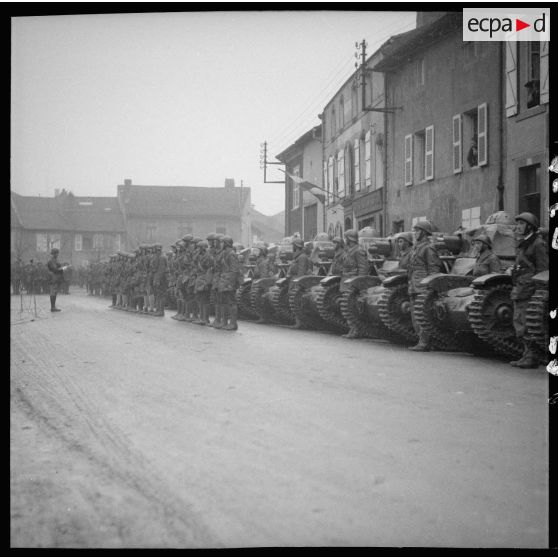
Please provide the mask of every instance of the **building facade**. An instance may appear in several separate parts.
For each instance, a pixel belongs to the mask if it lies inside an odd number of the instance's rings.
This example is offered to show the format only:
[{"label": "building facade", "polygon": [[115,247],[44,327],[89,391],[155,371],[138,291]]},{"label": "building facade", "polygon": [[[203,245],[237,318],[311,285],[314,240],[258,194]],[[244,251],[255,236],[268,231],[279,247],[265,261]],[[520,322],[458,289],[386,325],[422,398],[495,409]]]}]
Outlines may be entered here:
[{"label": "building facade", "polygon": [[145,186],[133,184],[129,178],[116,188],[118,200],[126,224],[127,238],[126,250],[131,250],[143,243],[160,242],[166,250],[178,239],[189,233],[204,239],[211,231],[231,236],[234,240],[247,246],[251,245],[250,188],[235,187],[234,180],[227,179],[224,188],[178,186]]},{"label": "building facade", "polygon": [[59,261],[78,266],[105,259],[117,250],[123,249],[126,243],[126,229],[123,216],[116,198],[75,196],[69,191],[56,192],[54,197],[22,196],[11,192],[11,257],[13,262],[18,258],[24,261],[32,260],[44,262],[50,258],[50,250],[55,247],[60,250]]},{"label": "building facade", "polygon": [[304,134],[286,149],[275,157],[285,165],[285,235],[290,236],[297,232],[306,241],[312,241],[316,234],[325,230],[324,202],[325,198],[322,183],[322,127],[319,125],[314,127]]},{"label": "building facade", "polygon": [[370,226],[382,233],[384,229],[385,215],[385,112],[384,76],[380,73],[372,72],[372,68],[382,55],[375,52],[365,63],[363,96],[363,78],[361,69],[354,73],[341,87],[325,107],[321,115],[323,134],[323,154],[322,171],[327,197],[326,229],[330,236],[341,236],[345,230]]}]

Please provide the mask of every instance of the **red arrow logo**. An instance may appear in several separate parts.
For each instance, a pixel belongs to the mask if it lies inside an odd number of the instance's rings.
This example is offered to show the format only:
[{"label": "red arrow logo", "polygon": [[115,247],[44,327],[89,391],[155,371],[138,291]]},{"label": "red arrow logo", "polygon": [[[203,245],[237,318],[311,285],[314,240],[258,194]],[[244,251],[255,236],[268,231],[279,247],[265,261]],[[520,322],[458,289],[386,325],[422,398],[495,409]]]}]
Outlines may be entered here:
[{"label": "red arrow logo", "polygon": [[531,25],[521,20],[516,18],[516,31],[519,31],[525,28],[530,26]]}]

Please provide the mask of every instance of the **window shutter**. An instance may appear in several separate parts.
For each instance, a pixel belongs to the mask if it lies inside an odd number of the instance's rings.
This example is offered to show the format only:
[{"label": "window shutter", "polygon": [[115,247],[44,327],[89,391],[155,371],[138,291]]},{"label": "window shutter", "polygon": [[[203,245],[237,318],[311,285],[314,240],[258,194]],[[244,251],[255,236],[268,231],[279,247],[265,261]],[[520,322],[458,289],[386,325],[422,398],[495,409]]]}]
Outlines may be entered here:
[{"label": "window shutter", "polygon": [[75,239],[74,250],[77,251],[81,251],[82,249],[82,235],[80,234],[75,234]]},{"label": "window shutter", "polygon": [[413,155],[412,150],[413,146],[412,139],[412,134],[405,136],[405,185],[407,186],[412,185],[413,181]]},{"label": "window shutter", "polygon": [[430,126],[425,129],[425,159],[424,163],[425,165],[424,175],[426,180],[430,180],[434,178],[434,126]]},{"label": "window shutter", "polygon": [[548,62],[549,46],[549,41],[541,41],[540,50],[540,104],[545,104],[549,103],[549,66]]},{"label": "window shutter", "polygon": [[478,151],[478,165],[480,166],[488,164],[488,148],[487,144],[488,136],[487,108],[487,104],[484,103],[480,105],[479,104],[477,113],[478,117],[478,141],[477,145]]},{"label": "window shutter", "polygon": [[327,161],[323,161],[323,187],[326,191],[326,200],[328,204],[329,202],[329,194],[328,173],[328,166]]},{"label": "window shutter", "polygon": [[355,187],[355,191],[360,191],[360,141],[358,138],[354,140],[354,169]]},{"label": "window shutter", "polygon": [[338,162],[338,195],[342,197],[344,194],[345,187],[344,172],[345,171],[344,166],[345,161],[344,160],[344,149],[338,152],[337,160]]},{"label": "window shutter", "polygon": [[506,49],[506,116],[509,117],[517,114],[518,110],[517,81],[518,83],[517,64],[517,56],[518,50],[517,45],[517,41],[505,41]]},{"label": "window shutter", "polygon": [[461,172],[463,164],[462,159],[462,120],[461,113],[457,115],[453,116],[453,170],[454,174]]},{"label": "window shutter", "polygon": [[368,130],[365,135],[365,183],[366,187],[370,187],[371,183],[371,134]]},{"label": "window shutter", "polygon": [[333,186],[333,158],[334,157],[330,156],[328,162],[328,193],[329,203],[331,203],[333,198],[332,194]]}]

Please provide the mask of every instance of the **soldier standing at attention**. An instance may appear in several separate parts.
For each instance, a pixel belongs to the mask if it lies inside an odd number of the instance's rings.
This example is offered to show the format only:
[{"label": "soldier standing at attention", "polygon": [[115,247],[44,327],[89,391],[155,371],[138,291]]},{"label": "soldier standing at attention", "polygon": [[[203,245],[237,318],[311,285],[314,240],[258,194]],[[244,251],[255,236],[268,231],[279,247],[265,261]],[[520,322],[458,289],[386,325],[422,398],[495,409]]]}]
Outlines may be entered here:
[{"label": "soldier standing at attention", "polygon": [[209,245],[208,240],[200,240],[197,245],[199,252],[196,263],[197,267],[196,272],[195,292],[199,313],[199,319],[192,322],[199,325],[209,325],[209,290],[211,286],[211,278],[212,258],[208,251]]},{"label": "soldier standing at attention", "polygon": [[[342,278],[358,276],[368,275],[369,269],[369,264],[366,251],[358,244],[358,232],[354,229],[349,229],[344,234],[346,246],[342,260]],[[356,328],[350,327],[349,332],[341,336],[348,339],[353,339],[361,337]]]},{"label": "soldier standing at attention", "polygon": [[51,251],[51,257],[48,262],[47,266],[50,274],[50,292],[51,312],[58,312],[62,310],[55,307],[56,297],[64,279],[63,274],[63,266],[58,261],[59,248],[53,248]]},{"label": "soldier standing at attention", "polygon": [[415,315],[415,302],[420,292],[424,290],[420,285],[420,281],[428,276],[442,271],[442,263],[435,249],[431,244],[429,238],[432,234],[432,224],[428,221],[418,221],[413,228],[415,243],[411,251],[407,268],[408,282],[408,292],[410,296],[411,304],[411,314],[413,326],[415,331],[419,337],[419,341],[416,346],[410,347],[410,350],[422,352],[431,350],[429,334],[421,330]]},{"label": "soldier standing at attention", "polygon": [[330,267],[328,271],[328,276],[341,275],[343,270],[343,261],[345,249],[345,245],[343,239],[338,236],[334,237],[332,241],[334,245],[334,255]]},{"label": "soldier standing at attention", "polygon": [[220,276],[222,265],[221,257],[223,249],[223,246],[221,241],[224,235],[220,233],[215,233],[214,244],[215,248],[213,256],[213,280],[212,287],[215,304],[215,318],[213,322],[212,327],[219,329],[225,325],[224,310],[221,293],[219,290]]},{"label": "soldier standing at attention", "polygon": [[531,213],[525,212],[514,217],[517,224],[516,228],[519,238],[516,250],[516,257],[512,272],[512,282],[513,286],[511,296],[514,306],[513,322],[517,339],[525,346],[521,359],[509,362],[513,367],[528,368],[537,368],[539,364],[538,351],[536,343],[526,336],[526,312],[528,303],[536,288],[533,276],[549,268],[547,247],[543,239],[538,236],[537,231],[539,226],[538,219]]},{"label": "soldier standing at attention", "polygon": [[492,251],[492,243],[490,239],[487,235],[481,234],[471,242],[476,246],[478,253],[477,259],[472,273],[473,277],[477,277],[491,273],[501,273],[501,263],[498,257]]},{"label": "soldier standing at attention", "polygon": [[153,283],[155,306],[155,316],[164,316],[165,297],[168,283],[168,262],[166,257],[162,252],[162,245],[158,243],[154,245],[154,250]]},{"label": "soldier standing at attention", "polygon": [[[298,277],[312,274],[313,264],[305,249],[303,240],[298,237],[294,237],[292,243],[294,256],[286,275],[289,281],[289,291],[292,286],[292,279]],[[295,323],[293,328],[298,329],[302,327],[299,319],[295,315]]]},{"label": "soldier standing at attention", "polygon": [[237,322],[238,310],[235,294],[239,284],[239,265],[238,256],[233,247],[233,239],[229,236],[223,236],[221,242],[223,247],[220,256],[220,272],[218,292],[220,293],[220,300],[222,315],[222,329],[227,330],[238,330]]}]

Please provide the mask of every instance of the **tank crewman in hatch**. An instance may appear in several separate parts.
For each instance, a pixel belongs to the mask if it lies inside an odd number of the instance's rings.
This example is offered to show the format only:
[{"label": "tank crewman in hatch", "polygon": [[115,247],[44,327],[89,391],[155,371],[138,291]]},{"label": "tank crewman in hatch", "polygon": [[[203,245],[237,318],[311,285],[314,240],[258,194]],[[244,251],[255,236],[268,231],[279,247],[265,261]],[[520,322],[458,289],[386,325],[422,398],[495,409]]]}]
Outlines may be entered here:
[{"label": "tank crewman in hatch", "polygon": [[491,273],[501,273],[501,263],[497,255],[492,252],[492,243],[489,236],[482,234],[472,240],[473,245],[477,248],[478,254],[474,268],[472,273],[473,277],[477,277]]}]

